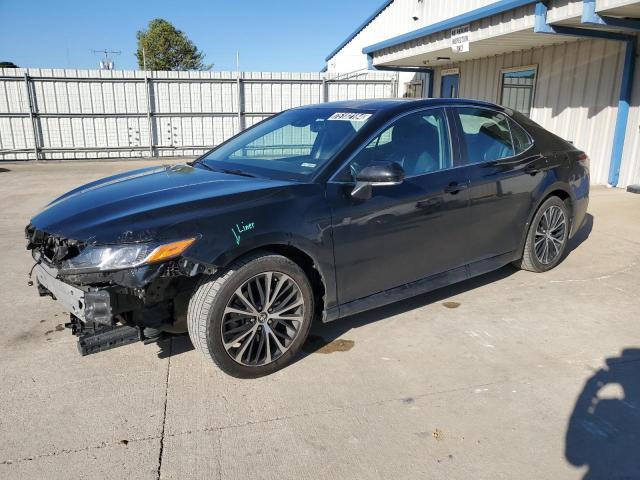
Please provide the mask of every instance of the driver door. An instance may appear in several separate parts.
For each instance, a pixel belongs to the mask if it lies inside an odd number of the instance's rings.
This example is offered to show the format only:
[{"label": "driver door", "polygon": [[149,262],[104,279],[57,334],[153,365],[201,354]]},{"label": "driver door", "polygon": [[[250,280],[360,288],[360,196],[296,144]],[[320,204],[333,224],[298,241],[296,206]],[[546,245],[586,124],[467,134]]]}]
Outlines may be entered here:
[{"label": "driver door", "polygon": [[[457,153],[453,151],[446,113],[439,107],[408,114],[391,123],[355,154],[327,185],[327,197],[331,208],[338,297],[342,304],[431,276],[456,270],[457,280],[464,269],[464,253],[468,237],[469,200],[465,167],[454,168],[453,160]],[[373,186],[371,198],[364,201],[351,198],[354,176],[363,168],[372,162],[390,162],[398,162],[405,171],[405,180],[397,185]]]}]

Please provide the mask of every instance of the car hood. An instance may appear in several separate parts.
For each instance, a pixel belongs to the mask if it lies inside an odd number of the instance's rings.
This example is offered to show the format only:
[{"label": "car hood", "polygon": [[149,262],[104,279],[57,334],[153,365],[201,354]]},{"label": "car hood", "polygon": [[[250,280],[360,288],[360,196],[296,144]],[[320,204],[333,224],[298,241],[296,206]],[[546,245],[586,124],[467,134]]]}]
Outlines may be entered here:
[{"label": "car hood", "polygon": [[[182,165],[154,167],[131,171],[102,179],[79,187],[61,196],[49,204],[30,221],[32,226],[49,234],[90,243],[125,243],[155,240],[180,236],[180,228],[170,228],[178,225],[197,225],[198,218],[210,217],[218,211],[232,209],[236,203],[245,208],[252,203],[262,203],[266,197],[295,182],[258,178],[253,178],[211,171],[204,168],[181,164]],[[198,233],[193,231],[185,234],[192,235]]]}]

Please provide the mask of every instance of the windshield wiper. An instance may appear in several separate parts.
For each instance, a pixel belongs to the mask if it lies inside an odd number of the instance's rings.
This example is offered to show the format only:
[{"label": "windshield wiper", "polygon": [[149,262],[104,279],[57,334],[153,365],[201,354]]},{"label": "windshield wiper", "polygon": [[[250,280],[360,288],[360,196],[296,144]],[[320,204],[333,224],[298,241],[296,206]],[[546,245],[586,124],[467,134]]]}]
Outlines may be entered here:
[{"label": "windshield wiper", "polygon": [[219,172],[223,173],[230,174],[255,178],[256,176],[238,169],[225,169],[215,168],[209,165],[205,162],[200,160],[200,161],[197,160],[190,163],[192,166],[197,164],[202,166],[211,171]]},{"label": "windshield wiper", "polygon": [[186,162],[190,165],[193,166],[197,164],[202,166],[211,171],[220,172],[222,173],[242,176],[256,178],[256,175],[254,175],[239,169],[227,169],[215,168],[209,165],[201,159],[190,162]]},{"label": "windshield wiper", "polygon": [[207,169],[211,171],[217,171],[202,160],[195,160],[191,162],[187,162],[187,164],[191,166],[200,165]]},{"label": "windshield wiper", "polygon": [[247,177],[256,178],[256,176],[247,172],[237,169],[219,169],[220,172],[228,174],[243,176]]}]

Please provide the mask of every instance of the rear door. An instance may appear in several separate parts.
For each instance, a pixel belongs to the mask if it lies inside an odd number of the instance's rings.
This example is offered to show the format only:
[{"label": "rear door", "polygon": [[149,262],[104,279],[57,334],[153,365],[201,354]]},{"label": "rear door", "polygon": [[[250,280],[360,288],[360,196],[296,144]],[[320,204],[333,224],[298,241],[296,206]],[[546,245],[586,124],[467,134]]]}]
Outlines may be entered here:
[{"label": "rear door", "polygon": [[476,107],[456,107],[452,111],[459,135],[461,151],[465,162],[469,167],[470,229],[471,240],[467,252],[468,262],[472,263],[515,251],[520,247],[520,242],[532,204],[533,194],[538,188],[543,178],[543,172],[547,167],[545,159],[533,147],[530,136],[510,118],[499,111]]}]

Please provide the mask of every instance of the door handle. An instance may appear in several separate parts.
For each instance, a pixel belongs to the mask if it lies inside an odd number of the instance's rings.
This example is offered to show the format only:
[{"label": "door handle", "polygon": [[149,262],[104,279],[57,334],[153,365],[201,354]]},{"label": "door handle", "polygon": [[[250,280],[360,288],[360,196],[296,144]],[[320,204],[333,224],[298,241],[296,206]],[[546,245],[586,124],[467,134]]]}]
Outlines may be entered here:
[{"label": "door handle", "polygon": [[530,175],[534,176],[541,171],[541,169],[535,166],[529,166],[524,169],[525,173]]},{"label": "door handle", "polygon": [[463,190],[467,188],[468,188],[468,183],[465,183],[451,182],[448,186],[444,188],[444,192],[447,193],[454,195]]}]

